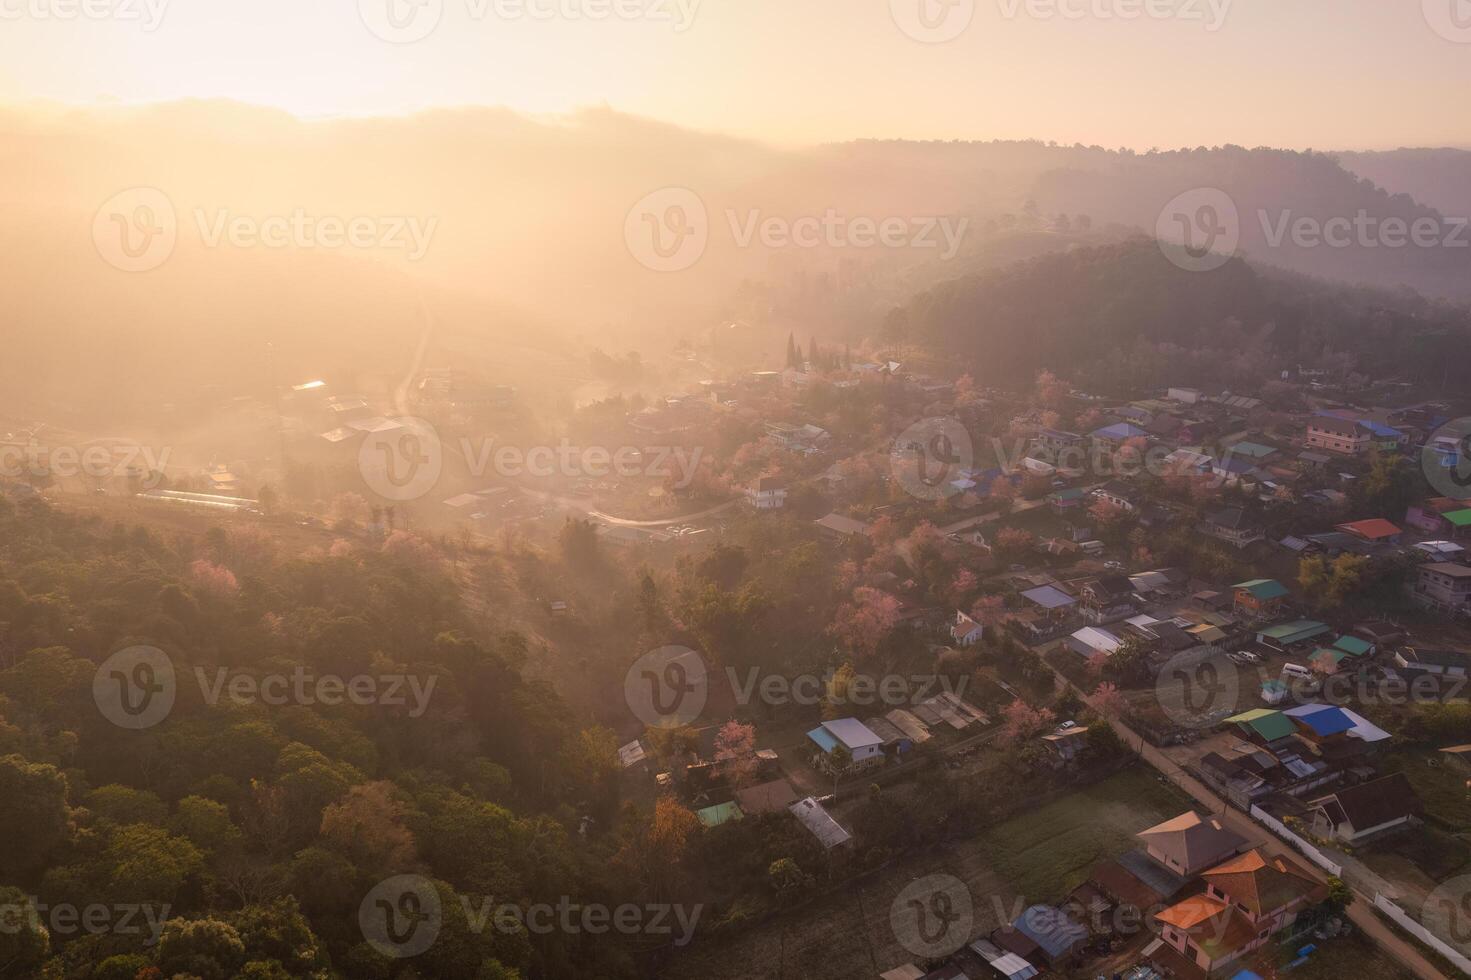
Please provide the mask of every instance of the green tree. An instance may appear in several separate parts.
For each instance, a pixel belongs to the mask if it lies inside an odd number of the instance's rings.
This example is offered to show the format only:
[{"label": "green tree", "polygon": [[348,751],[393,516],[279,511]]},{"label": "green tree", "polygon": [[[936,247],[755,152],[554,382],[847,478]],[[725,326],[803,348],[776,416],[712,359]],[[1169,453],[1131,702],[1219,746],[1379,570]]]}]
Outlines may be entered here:
[{"label": "green tree", "polygon": [[197,976],[203,980],[229,980],[242,965],[245,953],[245,945],[236,929],[225,922],[215,919],[184,920],[174,918],[165,923],[158,942],[157,959],[160,970],[167,976],[181,974]]},{"label": "green tree", "polygon": [[28,879],[33,873],[47,865],[54,850],[67,839],[69,828],[69,812],[66,804],[67,784],[64,775],[52,765],[29,762],[17,754],[0,757],[0,841],[7,842],[0,850],[0,880],[11,881]]}]

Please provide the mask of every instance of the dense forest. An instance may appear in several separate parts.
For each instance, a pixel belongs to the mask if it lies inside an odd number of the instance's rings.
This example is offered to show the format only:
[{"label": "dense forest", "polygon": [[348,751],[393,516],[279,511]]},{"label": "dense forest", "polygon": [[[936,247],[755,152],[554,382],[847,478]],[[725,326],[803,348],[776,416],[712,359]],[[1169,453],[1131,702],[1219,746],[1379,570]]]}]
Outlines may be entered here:
[{"label": "dense forest", "polygon": [[1186,271],[1171,263],[1154,240],[1142,239],[1044,256],[985,274],[955,280],[924,293],[888,314],[888,334],[963,357],[976,379],[1000,383],[1050,367],[1107,392],[1179,384],[1256,387],[1285,370],[1321,364],[1378,379],[1396,377],[1441,389],[1471,372],[1471,309],[1412,293],[1351,287],[1257,267],[1237,258],[1207,274]]}]

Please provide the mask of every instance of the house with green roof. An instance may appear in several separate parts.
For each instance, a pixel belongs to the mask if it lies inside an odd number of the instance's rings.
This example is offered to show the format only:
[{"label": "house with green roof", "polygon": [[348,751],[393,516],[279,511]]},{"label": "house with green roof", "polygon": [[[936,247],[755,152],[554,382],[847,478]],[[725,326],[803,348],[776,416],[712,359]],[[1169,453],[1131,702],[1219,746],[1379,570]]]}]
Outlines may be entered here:
[{"label": "house with green roof", "polygon": [[1262,461],[1279,452],[1276,448],[1251,441],[1243,441],[1228,447],[1227,452],[1232,455],[1245,457],[1254,461]]},{"label": "house with green roof", "polygon": [[1353,657],[1360,657],[1374,653],[1374,646],[1366,640],[1355,636],[1346,635],[1340,637],[1333,643],[1333,648],[1344,652]]},{"label": "house with green roof", "polygon": [[1292,736],[1296,731],[1296,727],[1290,717],[1279,710],[1258,708],[1227,718],[1225,722],[1236,726],[1239,737],[1258,745],[1267,746]]},{"label": "house with green roof", "polygon": [[1310,643],[1331,631],[1330,627],[1323,623],[1311,620],[1299,620],[1271,626],[1256,633],[1256,641],[1263,646],[1282,652],[1286,652]]},{"label": "house with green roof", "polygon": [[1232,588],[1234,597],[1234,606],[1237,611],[1258,618],[1265,618],[1280,612],[1289,593],[1287,588],[1276,579],[1255,579],[1235,584]]},{"label": "house with green roof", "polygon": [[1317,650],[1309,657],[1309,663],[1316,672],[1323,674],[1336,674],[1339,670],[1342,662],[1350,656],[1345,650],[1324,647]]},{"label": "house with green roof", "polygon": [[713,827],[736,820],[742,819],[744,815],[736,802],[732,801],[697,810],[695,815],[704,827]]}]

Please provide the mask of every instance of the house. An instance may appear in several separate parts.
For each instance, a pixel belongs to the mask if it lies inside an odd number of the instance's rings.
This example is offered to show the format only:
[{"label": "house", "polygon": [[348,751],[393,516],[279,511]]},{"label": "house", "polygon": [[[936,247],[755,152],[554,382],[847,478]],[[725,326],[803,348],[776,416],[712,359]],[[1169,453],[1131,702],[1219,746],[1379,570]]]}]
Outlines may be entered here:
[{"label": "house", "polygon": [[1140,498],[1137,490],[1121,480],[1111,480],[1100,487],[1095,489],[1092,493],[1093,499],[1105,502],[1126,512],[1133,513],[1138,511],[1140,507]]},{"label": "house", "polygon": [[767,510],[782,509],[785,504],[788,491],[783,481],[771,476],[762,476],[746,489],[747,501],[758,510]]},{"label": "house", "polygon": [[1095,442],[1101,443],[1111,449],[1117,449],[1130,439],[1147,438],[1148,433],[1142,428],[1129,422],[1119,422],[1114,424],[1094,430],[1090,435]]},{"label": "house", "polygon": [[1163,942],[1208,974],[1214,974],[1268,943],[1274,934],[1291,925],[1302,911],[1326,899],[1327,888],[1293,860],[1283,857],[1270,857],[1255,848],[1202,873],[1207,889],[1155,914]]},{"label": "house", "polygon": [[1103,624],[1123,619],[1136,611],[1133,598],[1133,585],[1126,576],[1116,574],[1104,576],[1085,583],[1080,590],[1080,609],[1085,619],[1095,624]]},{"label": "house", "polygon": [[1372,438],[1371,430],[1357,422],[1333,417],[1315,417],[1306,424],[1305,444],[1311,449],[1321,449],[1340,454],[1355,456],[1367,452]]},{"label": "house", "polygon": [[870,529],[867,523],[833,512],[814,522],[820,531],[833,538],[845,540],[861,535],[867,535]]},{"label": "house", "polygon": [[1229,446],[1226,451],[1227,456],[1241,457],[1249,460],[1256,464],[1264,462],[1277,454],[1278,450],[1274,447],[1250,441],[1242,441]]},{"label": "house", "polygon": [[851,761],[841,770],[845,772],[858,772],[884,764],[883,740],[863,723],[854,718],[844,718],[823,722],[819,727],[808,732],[807,736],[821,751],[819,764],[830,771],[836,770],[838,765],[834,758],[839,745],[846,751]]},{"label": "house", "polygon": [[1165,473],[1171,475],[1201,476],[1212,472],[1214,460],[1212,456],[1194,450],[1182,448],[1169,453],[1164,459]]},{"label": "house", "polygon": [[1084,627],[1071,634],[1067,641],[1068,646],[1083,657],[1091,659],[1096,656],[1107,656],[1117,651],[1121,643],[1119,637],[1107,630],[1096,627]]},{"label": "house", "polygon": [[1275,579],[1254,579],[1233,585],[1233,608],[1254,618],[1268,618],[1280,613],[1289,594],[1287,588]]},{"label": "house", "polygon": [[1406,524],[1425,533],[1452,540],[1471,539],[1471,501],[1436,496],[1408,507],[1405,517]]},{"label": "house", "polygon": [[789,811],[814,835],[826,851],[848,843],[851,839],[851,834],[839,825],[814,797],[808,797],[790,805]]},{"label": "house", "polygon": [[1006,980],[1032,980],[1039,972],[1036,967],[1017,954],[1003,950],[987,940],[978,940],[970,944],[970,949],[984,961],[989,967]]},{"label": "house", "polygon": [[1416,570],[1416,579],[1412,587],[1412,597],[1420,604],[1447,612],[1459,612],[1471,609],[1471,567],[1452,562],[1438,562],[1419,566]]},{"label": "house", "polygon": [[1165,866],[1142,849],[1135,849],[1096,865],[1089,874],[1088,883],[1117,904],[1139,910],[1161,907],[1171,901],[1187,887],[1188,878]]},{"label": "house", "polygon": [[741,819],[744,815],[737,802],[731,801],[697,810],[695,814],[702,825],[709,828]]},{"label": "house", "polygon": [[1332,631],[1327,625],[1320,622],[1309,620],[1298,620],[1276,625],[1257,632],[1256,642],[1279,652],[1289,652],[1309,644],[1317,638]]},{"label": "house", "polygon": [[1047,964],[1056,967],[1067,962],[1084,944],[1088,937],[1088,928],[1077,921],[1064,909],[1039,904],[1029,907],[1014,920],[1009,928],[1034,944]]},{"label": "house", "polygon": [[1077,601],[1076,599],[1055,586],[1045,585],[1021,592],[1020,596],[1031,606],[1041,611],[1046,618],[1059,621],[1065,619],[1071,612]]},{"label": "house", "polygon": [[1395,654],[1395,663],[1404,668],[1450,677],[1466,677],[1471,671],[1471,655],[1460,651],[1422,649],[1413,647],[1404,647]]},{"label": "house", "polygon": [[1407,825],[1422,812],[1420,802],[1404,773],[1395,773],[1369,782],[1342,789],[1309,803],[1311,810],[1310,824],[1315,835],[1352,844],[1357,843],[1368,837]]},{"label": "house", "polygon": [[1198,608],[1213,611],[1221,611],[1232,607],[1235,599],[1232,595],[1213,590],[1202,590],[1195,593],[1190,597],[1192,605]]},{"label": "house", "polygon": [[950,635],[956,644],[963,647],[973,645],[981,640],[984,630],[983,625],[964,612],[956,610],[955,619],[950,628]]},{"label": "house", "polygon": [[1052,752],[1057,759],[1064,763],[1071,762],[1086,749],[1088,728],[1075,726],[1042,736],[1041,739],[1045,747]]},{"label": "house", "polygon": [[1176,817],[1136,834],[1144,844],[1147,854],[1161,865],[1184,878],[1188,878],[1219,862],[1237,854],[1246,843],[1245,839],[1228,828],[1218,818],[1201,816],[1193,811],[1188,811]]},{"label": "house", "polygon": [[1054,454],[1076,446],[1081,446],[1085,440],[1081,435],[1061,430],[1042,428],[1034,440],[1033,446]]},{"label": "house", "polygon": [[1243,548],[1255,542],[1265,539],[1264,528],[1258,523],[1249,517],[1241,507],[1229,507],[1209,515],[1202,526],[1204,532],[1237,548]]},{"label": "house", "polygon": [[1297,726],[1299,735],[1320,748],[1348,742],[1348,733],[1356,726],[1343,709],[1328,704],[1309,704],[1295,707],[1281,713],[1287,717]]},{"label": "house", "polygon": [[1251,482],[1260,478],[1260,472],[1256,465],[1248,459],[1226,456],[1212,461],[1211,471],[1214,476],[1229,485],[1236,485],[1245,482]]},{"label": "house", "polygon": [[879,716],[866,719],[865,723],[871,731],[881,739],[885,753],[895,757],[901,757],[913,747],[915,741],[886,718]]},{"label": "house", "polygon": [[1234,724],[1237,729],[1237,737],[1254,745],[1269,749],[1286,744],[1297,734],[1297,728],[1292,719],[1282,711],[1258,708],[1225,719],[1225,724]]},{"label": "house", "polygon": [[736,801],[744,813],[753,814],[778,812],[789,809],[799,798],[796,792],[787,780],[783,778],[756,784],[736,791]]},{"label": "house", "polygon": [[1196,404],[1202,399],[1202,393],[1199,389],[1187,387],[1169,387],[1166,396],[1170,401],[1177,401],[1186,404]]},{"label": "house", "polygon": [[1046,501],[1048,505],[1054,512],[1061,513],[1078,510],[1084,506],[1088,495],[1086,491],[1081,488],[1069,488],[1048,494]]},{"label": "house", "polygon": [[1336,525],[1336,529],[1343,533],[1352,535],[1372,544],[1398,544],[1404,531],[1390,521],[1380,518],[1364,520]]},{"label": "house", "polygon": [[1465,554],[1466,548],[1459,544],[1444,540],[1429,540],[1412,545],[1414,551],[1424,554],[1433,560],[1442,561],[1459,561]]}]

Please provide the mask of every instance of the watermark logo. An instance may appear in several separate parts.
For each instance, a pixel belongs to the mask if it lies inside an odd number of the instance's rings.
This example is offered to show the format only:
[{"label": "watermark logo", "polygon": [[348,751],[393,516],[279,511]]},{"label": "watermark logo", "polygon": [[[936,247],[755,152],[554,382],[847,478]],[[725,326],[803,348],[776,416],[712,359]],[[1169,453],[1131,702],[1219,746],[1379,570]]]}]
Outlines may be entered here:
[{"label": "watermark logo", "polygon": [[676,728],[693,722],[703,710],[708,697],[709,677],[707,667],[698,653],[684,646],[670,645],[658,648],[639,657],[629,669],[625,677],[624,692],[626,702],[634,715],[647,726],[657,728]]},{"label": "watermark logo", "polygon": [[1161,210],[1156,223],[1156,237],[1165,256],[1179,268],[1193,272],[1208,272],[1222,267],[1233,257],[1240,243],[1240,223],[1237,207],[1229,195],[1217,188],[1194,188],[1172,198]]},{"label": "watermark logo", "polygon": [[1453,42],[1471,44],[1471,0],[1422,0],[1422,8],[1426,21],[1439,36]]},{"label": "watermark logo", "polygon": [[393,418],[394,427],[368,433],[359,447],[359,469],[368,487],[383,498],[401,502],[416,499],[428,493],[437,484],[443,468],[443,448],[436,429],[428,421],[414,417]]},{"label": "watermark logo", "polygon": [[7,0],[0,3],[0,21],[32,20],[70,22],[80,19],[91,21],[115,21],[125,23],[138,22],[145,33],[155,32],[161,24],[170,0]]},{"label": "watermark logo", "polygon": [[133,646],[117,651],[100,664],[93,678],[93,696],[98,709],[107,720],[122,728],[133,730],[147,729],[164,720],[171,712],[177,693],[175,670],[171,660],[162,650],[149,646]]},{"label": "watermark logo", "polygon": [[444,14],[444,0],[357,0],[360,19],[373,35],[386,42],[396,44],[414,43],[427,37],[437,28]]},{"label": "watermark logo", "polygon": [[889,4],[891,16],[896,26],[907,36],[922,43],[933,44],[948,42],[960,36],[968,28],[975,15],[975,0],[890,0]]},{"label": "watermark logo", "polygon": [[1444,424],[1429,437],[1421,451],[1422,470],[1429,484],[1442,495],[1454,499],[1471,498],[1471,417],[1463,417]]},{"label": "watermark logo", "polygon": [[963,881],[949,874],[932,874],[913,881],[898,893],[890,907],[890,924],[896,939],[909,952],[922,957],[943,957],[954,953],[965,944],[973,932],[975,921],[973,900],[969,889]]},{"label": "watermark logo", "polygon": [[895,439],[890,452],[891,470],[895,478],[906,491],[916,498],[934,501],[944,499],[963,492],[969,479],[964,475],[974,467],[974,447],[968,431],[959,420],[949,417],[931,417],[919,421],[908,427]]},{"label": "watermark logo", "polygon": [[701,258],[708,244],[710,229],[708,215],[703,201],[694,191],[680,187],[670,187],[657,190],[640,199],[626,214],[624,226],[624,238],[629,251],[639,263],[652,270],[662,272],[675,272],[690,268]]},{"label": "watermark logo", "polygon": [[1429,894],[1421,910],[1421,920],[1433,933],[1454,946],[1463,953],[1471,956],[1471,875],[1464,875],[1447,880]]},{"label": "watermark logo", "polygon": [[997,0],[1004,18],[1013,19],[1024,13],[1031,19],[1077,21],[1088,19],[1103,21],[1174,20],[1185,22],[1203,22],[1206,32],[1218,32],[1225,22],[1232,0]]},{"label": "watermark logo", "polygon": [[172,202],[162,191],[152,187],[134,187],[122,191],[106,201],[94,215],[92,231],[94,244],[104,261],[123,272],[146,272],[161,266],[172,254],[177,243],[178,229],[177,217]]},{"label": "watermark logo", "polygon": [[1163,712],[1181,727],[1204,728],[1213,726],[1222,718],[1234,713],[1239,702],[1240,678],[1234,665],[1219,658],[1200,659],[1198,654],[1187,651],[1170,658],[1160,669],[1156,678],[1156,697]]},{"label": "watermark logo", "polygon": [[368,892],[360,905],[358,916],[360,928],[366,941],[383,955],[393,958],[407,958],[421,954],[431,946],[437,937],[443,922],[442,908],[439,893],[430,880],[420,875],[406,874],[391,877],[381,882]]}]

